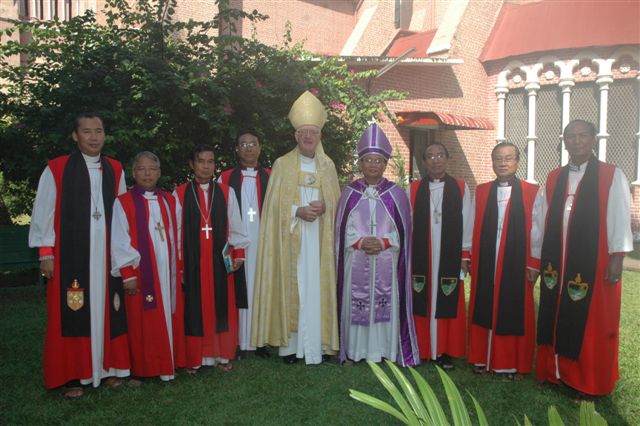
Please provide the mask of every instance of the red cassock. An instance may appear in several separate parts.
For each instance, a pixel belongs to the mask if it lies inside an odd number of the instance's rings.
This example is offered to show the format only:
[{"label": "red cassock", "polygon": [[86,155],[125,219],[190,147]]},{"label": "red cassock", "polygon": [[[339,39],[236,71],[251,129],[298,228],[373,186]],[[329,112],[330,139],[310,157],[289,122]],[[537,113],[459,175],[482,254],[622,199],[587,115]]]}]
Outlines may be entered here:
[{"label": "red cassock", "polygon": [[[46,388],[50,389],[62,386],[72,380],[89,379],[93,376],[92,369],[91,336],[67,337],[62,335],[61,312],[61,302],[60,261],[62,254],[60,248],[60,237],[57,237],[54,248],[40,247],[40,255],[54,254],[54,274],[47,284],[47,324],[43,355],[43,367],[44,379]],[[126,332],[112,339],[111,335],[110,306],[112,300],[109,296],[109,289],[105,288],[104,326],[103,367],[107,371],[112,368],[126,371],[130,367]],[[49,166],[54,178],[57,192],[54,225],[55,235],[60,236],[60,220],[61,196],[64,170],[70,156],[61,156],[49,162]],[[114,171],[116,196],[122,174],[122,165],[117,161],[110,158],[104,157],[110,164]],[[107,264],[105,281],[108,288],[110,265]],[[109,241],[109,223],[104,241]],[[109,261],[105,257],[104,262]]]},{"label": "red cassock", "polygon": [[[464,357],[466,352],[466,311],[464,285],[464,280],[459,280],[458,285],[460,289],[458,296],[457,307],[457,316],[454,318],[437,318],[437,345],[436,352],[437,356],[444,354],[454,357]],[[431,304],[427,304],[427,316],[413,315],[420,354],[421,359],[432,359],[430,317],[431,319]],[[415,210],[415,198],[419,187],[420,181],[414,181],[410,188],[410,195],[411,203]],[[432,292],[431,274],[428,275],[425,289],[430,299]],[[427,261],[430,265],[432,261],[432,253],[431,240],[430,238],[427,254]],[[465,182],[459,179],[455,179],[464,198],[465,186]],[[461,253],[461,259],[468,259],[470,253],[464,249]],[[446,236],[446,232],[443,228],[442,233],[442,241]]]},{"label": "red cassock", "polygon": [[[554,383],[561,381],[573,388],[591,395],[606,395],[613,391],[619,377],[618,362],[619,329],[621,298],[621,282],[609,285],[604,278],[609,258],[607,223],[607,208],[615,167],[605,163],[600,163],[600,172],[598,182],[600,215],[598,253],[593,293],[589,307],[586,325],[579,358],[575,360],[557,355],[559,379],[556,374],[556,349],[550,345],[538,345],[536,363],[536,380],[547,381]],[[555,169],[549,175],[546,187],[547,200],[551,200],[560,169]],[[580,196],[578,190],[574,200]],[[568,236],[571,230],[569,226]],[[565,202],[567,197],[565,192]]]},{"label": "red cassock", "polygon": [[[517,308],[523,310],[524,320],[524,334],[520,336],[510,335],[497,335],[494,330],[491,337],[491,345],[489,349],[489,334],[491,330],[473,323],[477,285],[475,273],[479,270],[479,251],[481,247],[481,239],[484,215],[487,209],[487,202],[492,182],[488,182],[477,187],[476,192],[476,202],[473,241],[471,289],[469,307],[469,344],[468,363],[486,365],[488,370],[507,370],[516,369],[518,373],[529,373],[532,368],[535,344],[535,308],[533,298],[533,290],[534,284],[526,281],[526,274],[524,282],[512,284],[524,286],[524,301],[523,306]],[[532,224],[532,214],[538,187],[525,181],[519,181],[522,191],[522,199],[524,206],[524,216],[526,231],[526,241],[522,241],[526,246],[526,267],[539,270],[539,260],[532,258],[530,241]],[[505,247],[511,203],[510,199],[505,210],[499,251],[495,254],[497,259],[494,280],[492,325],[497,323],[497,315],[500,304],[500,288],[504,263]]]},{"label": "red cassock", "polygon": [[[152,241],[148,238],[148,244],[152,261],[151,269],[153,276],[153,291],[146,295],[142,285],[142,264],[135,268],[128,266],[120,270],[123,279],[135,277],[138,291],[133,295],[125,294],[131,362],[131,369],[132,375],[142,377],[169,376],[174,375],[174,367],[173,354],[169,337],[169,329],[171,324],[167,325],[165,309],[171,309],[171,300],[163,300],[157,262]],[[165,235],[169,236],[170,231],[174,233],[170,238],[163,238],[162,243],[167,244],[167,253],[177,253],[177,236],[176,231],[175,198],[166,192],[162,198],[159,190],[158,197],[158,203],[160,207]],[[131,239],[131,246],[138,251],[140,246],[136,222],[136,208],[130,191],[118,197],[129,223],[129,235]],[[155,307],[146,309],[143,303],[145,297],[155,301]],[[148,202],[144,201],[147,228],[150,214]],[[163,200],[168,203],[168,210]],[[166,264],[162,267],[171,267]],[[171,247],[172,242],[176,247]]]},{"label": "red cassock", "polygon": [[[203,358],[221,358],[230,360],[235,358],[238,341],[238,310],[236,306],[235,288],[232,274],[227,276],[228,282],[227,286],[228,330],[220,333],[216,332],[216,313],[214,289],[214,275],[212,233],[209,234],[208,240],[203,230],[200,234],[200,289],[202,320],[202,336],[185,335],[183,324],[180,339],[175,345],[176,363],[178,367],[196,368],[203,365]],[[184,209],[185,191],[191,191],[190,182],[177,187],[176,192],[180,204]],[[176,311],[176,317],[184,318],[185,312],[184,296],[178,300]],[[198,193],[198,203],[205,210],[210,204],[205,202],[204,193],[200,185],[196,185]],[[221,188],[227,201],[229,186],[210,182]],[[216,222],[213,214],[209,225],[215,228]],[[205,221],[201,218],[200,228],[205,228]],[[182,229],[184,242],[184,225]],[[184,224],[184,214],[182,219]],[[184,263],[184,253],[182,258]]]}]

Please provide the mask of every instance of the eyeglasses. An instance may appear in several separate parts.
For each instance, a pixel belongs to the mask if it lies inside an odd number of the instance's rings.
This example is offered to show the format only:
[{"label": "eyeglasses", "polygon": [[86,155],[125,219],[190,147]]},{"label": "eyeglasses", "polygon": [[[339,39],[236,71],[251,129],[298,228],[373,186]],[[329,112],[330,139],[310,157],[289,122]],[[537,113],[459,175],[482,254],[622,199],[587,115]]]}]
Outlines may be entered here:
[{"label": "eyeglasses", "polygon": [[367,157],[362,159],[363,162],[369,164],[374,164],[378,165],[386,163],[386,162],[387,161],[382,158],[375,158]]},{"label": "eyeglasses", "polygon": [[259,145],[258,144],[257,142],[244,142],[239,144],[239,148],[245,150],[252,149],[250,148],[255,148]]},{"label": "eyeglasses", "polygon": [[435,154],[425,154],[425,159],[433,161],[434,160],[438,159],[442,159],[446,158],[446,154],[444,153],[439,153]]},{"label": "eyeglasses", "polygon": [[508,157],[493,157],[492,160],[495,163],[511,163],[515,161],[517,161],[516,157],[510,156],[506,156]]},{"label": "eyeglasses", "polygon": [[320,133],[320,131],[316,130],[309,129],[305,129],[303,130],[297,130],[295,133],[299,136],[318,136]]}]

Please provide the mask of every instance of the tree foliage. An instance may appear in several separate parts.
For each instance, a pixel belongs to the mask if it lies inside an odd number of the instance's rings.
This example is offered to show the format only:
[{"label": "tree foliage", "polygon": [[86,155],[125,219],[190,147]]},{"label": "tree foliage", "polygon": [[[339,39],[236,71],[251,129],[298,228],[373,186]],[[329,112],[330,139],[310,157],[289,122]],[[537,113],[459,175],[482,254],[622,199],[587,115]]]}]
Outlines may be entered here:
[{"label": "tree foliage", "polygon": [[[105,0],[105,23],[99,23],[91,11],[67,21],[13,22],[13,26],[0,33],[0,168],[4,176],[4,194],[9,184],[29,189],[7,202],[14,214],[28,212],[38,177],[48,159],[76,149],[70,137],[73,118],[80,112],[93,111],[104,117],[107,135],[104,153],[120,160],[128,167],[135,153],[145,149],[156,153],[162,161],[161,187],[168,189],[188,178],[188,154],[195,145],[209,142],[216,147],[218,169],[235,165],[234,138],[240,128],[253,128],[261,135],[264,162],[268,165],[294,146],[293,131],[286,117],[291,104],[305,90],[311,90],[329,108],[329,120],[323,131],[323,145],[343,175],[350,171],[354,145],[370,119],[380,113],[388,113],[382,101],[403,96],[391,90],[369,96],[359,83],[375,74],[375,70],[356,72],[335,59],[316,60],[299,45],[292,45],[288,33],[284,35],[282,47],[269,47],[254,39],[245,39],[233,35],[235,21],[254,22],[269,18],[256,11],[250,13],[229,8],[228,1],[219,0],[219,12],[208,21],[179,21],[174,18],[178,0]],[[16,54],[27,57],[26,65],[11,66],[7,60]],[[21,32],[23,42],[6,40],[13,32]]]}]

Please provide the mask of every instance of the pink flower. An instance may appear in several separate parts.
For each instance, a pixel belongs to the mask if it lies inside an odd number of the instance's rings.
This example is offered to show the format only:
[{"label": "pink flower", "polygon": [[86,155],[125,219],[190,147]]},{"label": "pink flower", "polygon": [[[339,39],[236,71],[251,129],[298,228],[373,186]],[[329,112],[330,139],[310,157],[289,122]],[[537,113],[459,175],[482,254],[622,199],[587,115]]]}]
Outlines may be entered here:
[{"label": "pink flower", "polygon": [[319,92],[319,90],[317,88],[313,87],[308,90],[315,96],[318,96]]},{"label": "pink flower", "polygon": [[225,105],[223,108],[224,113],[229,115],[235,112],[234,108],[233,107],[229,105]]},{"label": "pink flower", "polygon": [[339,103],[335,100],[331,102],[331,107],[334,109],[343,110],[345,109],[345,105],[343,103]]},{"label": "pink flower", "polygon": [[349,70],[352,75],[354,75],[356,74],[356,70],[352,68],[350,69]]},{"label": "pink flower", "polygon": [[255,83],[255,87],[258,88],[258,89],[263,87],[263,85],[260,81],[256,81]]}]

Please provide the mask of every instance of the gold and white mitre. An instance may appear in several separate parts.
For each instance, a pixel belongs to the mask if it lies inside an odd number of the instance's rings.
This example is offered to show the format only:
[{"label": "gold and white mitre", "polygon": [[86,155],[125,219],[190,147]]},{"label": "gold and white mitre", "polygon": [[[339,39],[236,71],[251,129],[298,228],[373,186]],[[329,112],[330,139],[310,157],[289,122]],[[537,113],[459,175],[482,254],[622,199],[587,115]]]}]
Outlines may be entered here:
[{"label": "gold and white mitre", "polygon": [[322,129],[327,119],[327,114],[326,110],[318,98],[308,91],[305,91],[294,103],[290,110],[288,117],[291,123],[296,130],[305,125],[312,125]]}]

